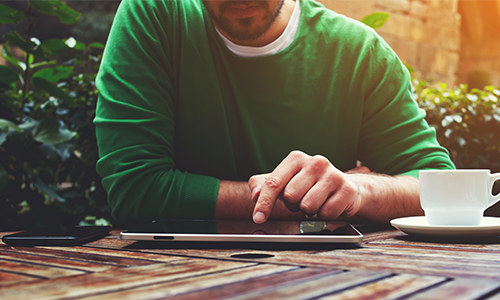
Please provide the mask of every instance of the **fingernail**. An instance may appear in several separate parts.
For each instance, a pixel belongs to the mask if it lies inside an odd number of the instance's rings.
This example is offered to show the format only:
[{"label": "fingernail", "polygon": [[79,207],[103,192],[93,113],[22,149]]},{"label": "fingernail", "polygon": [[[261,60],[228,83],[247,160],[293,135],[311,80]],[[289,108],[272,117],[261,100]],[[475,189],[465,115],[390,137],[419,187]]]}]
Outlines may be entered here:
[{"label": "fingernail", "polygon": [[264,223],[266,220],[265,214],[261,212],[256,212],[258,213],[255,213],[253,218],[255,223],[260,224]]}]

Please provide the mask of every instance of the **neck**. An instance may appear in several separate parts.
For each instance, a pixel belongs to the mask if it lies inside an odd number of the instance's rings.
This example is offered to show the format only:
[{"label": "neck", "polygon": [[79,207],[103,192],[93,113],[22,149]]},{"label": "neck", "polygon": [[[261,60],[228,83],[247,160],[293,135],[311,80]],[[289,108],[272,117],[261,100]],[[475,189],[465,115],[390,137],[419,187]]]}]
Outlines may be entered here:
[{"label": "neck", "polygon": [[223,35],[231,41],[236,44],[244,46],[257,47],[262,47],[267,45],[279,38],[286,28],[289,22],[295,6],[296,2],[295,0],[285,0],[282,8],[276,20],[266,32],[255,40],[247,41],[242,41],[236,40],[232,38],[227,34],[219,27],[215,24],[217,28],[221,33]]}]

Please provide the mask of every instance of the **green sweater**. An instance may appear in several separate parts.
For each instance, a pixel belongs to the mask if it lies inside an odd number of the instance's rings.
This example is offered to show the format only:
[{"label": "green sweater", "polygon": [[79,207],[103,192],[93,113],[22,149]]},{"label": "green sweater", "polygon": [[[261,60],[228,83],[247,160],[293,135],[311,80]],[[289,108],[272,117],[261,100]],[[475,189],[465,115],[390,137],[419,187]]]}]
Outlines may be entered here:
[{"label": "green sweater", "polygon": [[271,172],[292,150],[301,150],[311,155],[320,154],[326,157],[339,169],[345,171],[355,167],[358,159],[376,173],[418,175],[416,170],[430,168],[454,168],[446,150],[438,145],[434,131],[424,120],[425,113],[413,101],[409,75],[404,66],[385,42],[371,29],[358,22],[328,10],[312,0],[301,0],[301,17],[297,35],[290,46],[277,54],[258,58],[238,58],[227,49],[214,27],[200,0],[139,1],[125,0],[120,5],[109,38],[97,82],[100,93],[95,121],[100,157],[97,169],[102,178],[114,216],[119,222],[140,222],[165,218],[213,218],[220,179],[246,181],[253,175]]}]

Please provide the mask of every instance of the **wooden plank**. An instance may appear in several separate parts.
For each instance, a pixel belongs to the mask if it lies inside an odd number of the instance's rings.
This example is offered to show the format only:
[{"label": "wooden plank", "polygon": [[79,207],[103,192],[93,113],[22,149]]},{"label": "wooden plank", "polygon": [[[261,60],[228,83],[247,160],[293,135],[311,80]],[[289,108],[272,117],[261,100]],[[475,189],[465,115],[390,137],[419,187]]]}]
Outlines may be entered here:
[{"label": "wooden plank", "polygon": [[[364,285],[342,292],[320,298],[320,299],[325,300],[381,300],[398,299],[402,297],[440,283],[446,281],[446,277],[423,276],[408,274],[402,274]],[[454,298],[436,298],[432,297],[427,299],[456,299]]]},{"label": "wooden plank", "polygon": [[[134,289],[123,290],[115,293],[99,294],[92,297],[84,298],[86,300],[93,300],[118,299],[122,300],[131,299],[156,299],[160,298],[177,299],[213,299],[218,297],[210,297],[206,298],[207,294],[202,293],[207,289],[213,290],[212,287],[219,287],[225,291],[228,290],[226,284],[246,285],[249,280],[256,278],[268,278],[268,275],[282,276],[300,268],[288,266],[262,265],[253,266],[204,275],[197,277],[191,277],[160,284],[150,285]],[[196,291],[201,291],[201,295],[197,295]],[[318,272],[328,272],[325,269]],[[190,292],[194,292],[191,294],[186,294]],[[205,296],[200,298],[196,296]],[[335,271],[328,271],[331,273]]]},{"label": "wooden plank", "polygon": [[30,275],[35,276],[41,278],[55,278],[74,275],[82,274],[86,273],[85,271],[68,268],[64,268],[51,266],[42,264],[36,264],[28,263],[13,261],[0,260],[0,271],[3,271],[11,273],[15,273],[28,276]]},{"label": "wooden plank", "polygon": [[226,298],[227,299],[296,299],[304,299],[315,298],[343,290],[353,288],[359,285],[365,284],[385,278],[392,275],[390,273],[382,272],[358,271],[348,271],[340,273],[325,276],[313,280],[274,289],[253,292]]},{"label": "wooden plank", "polygon": [[[416,294],[404,299],[411,300],[445,299],[461,300],[481,299],[490,293],[500,288],[500,283],[499,281],[471,279],[466,279],[458,278],[460,279],[455,279],[417,294]],[[500,295],[496,300],[500,299]],[[494,298],[486,298],[492,300]]]},{"label": "wooden plank", "polygon": [[22,275],[23,274],[9,273],[0,271],[0,288],[1,288],[8,285],[32,281],[40,280],[39,278],[30,276]]},{"label": "wooden plank", "polygon": [[[349,251],[334,251],[306,257],[311,260],[315,258],[322,263],[334,267],[343,267],[349,269],[385,270],[397,273],[411,273],[427,275],[458,277],[500,278],[500,261],[494,257],[479,254],[478,258],[473,255],[452,255],[455,253],[434,253],[431,251],[422,251],[411,249],[382,249],[365,248]],[[329,257],[330,261],[326,260],[322,261],[318,259],[320,256]],[[291,260],[296,261],[295,257],[290,257]]]},{"label": "wooden plank", "polygon": [[111,237],[107,237],[96,241],[85,244],[84,246],[89,247],[97,248],[116,249],[121,249],[125,247],[129,246],[135,243],[134,241],[124,240],[118,239],[120,238]]},{"label": "wooden plank", "polygon": [[19,253],[14,252],[0,251],[0,261],[4,260],[14,262],[20,262],[28,264],[39,265],[54,267],[64,268],[66,269],[71,268],[71,269],[89,272],[96,272],[103,271],[108,269],[117,267],[115,264],[97,263],[79,260],[60,258],[53,256],[43,256]]},{"label": "wooden plank", "polygon": [[413,239],[408,236],[403,236],[399,238],[389,238],[385,240],[378,240],[364,244],[364,247],[388,247],[393,248],[398,247],[402,248],[425,249],[431,249],[449,251],[471,252],[500,254],[500,239],[496,239],[494,241],[479,243],[450,243],[445,241],[437,242],[439,241],[431,242],[424,240]]},{"label": "wooden plank", "polygon": [[458,263],[462,262],[467,263],[477,263],[478,265],[489,264],[500,264],[500,261],[495,256],[490,253],[474,252],[448,251],[430,249],[396,248],[382,247],[384,248],[370,247],[349,251],[341,250],[321,253],[317,256],[332,256],[365,255],[369,255],[375,257],[389,255],[387,256],[408,257],[418,257],[423,259],[438,260],[445,262],[453,262]]},{"label": "wooden plank", "polygon": [[[292,267],[294,268],[286,272],[278,273],[274,273],[269,275],[262,273],[257,274],[258,277],[251,276],[250,272],[246,272],[243,277],[236,280],[222,282],[220,280],[208,288],[188,293],[183,293],[174,297],[169,297],[170,300],[188,300],[211,299],[220,299],[243,294],[272,289],[285,288],[289,286],[318,279],[328,275],[343,272],[342,270],[315,268],[302,268]],[[234,274],[225,274],[224,278],[233,279]],[[201,279],[206,280],[208,276]],[[257,267],[263,267],[261,265]]]},{"label": "wooden plank", "polygon": [[188,258],[183,257],[160,255],[150,255],[139,252],[133,252],[117,250],[101,249],[97,249],[85,247],[15,247],[15,248],[0,246],[0,254],[5,253],[10,253],[29,254],[37,256],[41,259],[45,257],[54,257],[82,261],[119,266],[132,266],[143,265],[160,262],[168,262],[186,259]]},{"label": "wooden plank", "polygon": [[13,287],[8,287],[0,289],[0,299],[4,300],[13,299],[28,299],[34,295],[37,295],[37,299],[53,299],[77,297],[82,297],[88,295],[114,292],[126,289],[132,289],[148,285],[162,283],[183,278],[194,278],[201,275],[211,273],[217,273],[226,270],[247,267],[255,264],[248,264],[222,261],[199,259],[170,264],[163,263],[141,266],[126,268],[118,268],[113,270],[101,272],[48,280],[32,283],[19,284]]},{"label": "wooden plank", "polygon": [[98,248],[79,247],[73,247],[64,249],[65,251],[76,252],[82,252],[92,254],[99,254],[107,256],[117,257],[121,259],[127,258],[128,259],[139,260],[143,260],[149,262],[172,262],[181,260],[190,259],[189,257],[179,256],[174,256],[166,254],[147,253],[140,250],[113,249]]}]

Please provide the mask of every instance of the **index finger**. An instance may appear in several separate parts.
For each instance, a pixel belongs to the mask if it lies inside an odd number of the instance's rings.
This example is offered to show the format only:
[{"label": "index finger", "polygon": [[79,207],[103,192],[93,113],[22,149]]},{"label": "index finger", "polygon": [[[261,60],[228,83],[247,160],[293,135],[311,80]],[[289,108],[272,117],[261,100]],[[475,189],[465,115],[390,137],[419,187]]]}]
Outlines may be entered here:
[{"label": "index finger", "polygon": [[306,154],[293,152],[285,158],[267,178],[263,185],[259,195],[257,199],[253,214],[253,219],[255,223],[260,224],[264,223],[268,218],[280,194],[292,178],[300,171],[302,158]]}]

